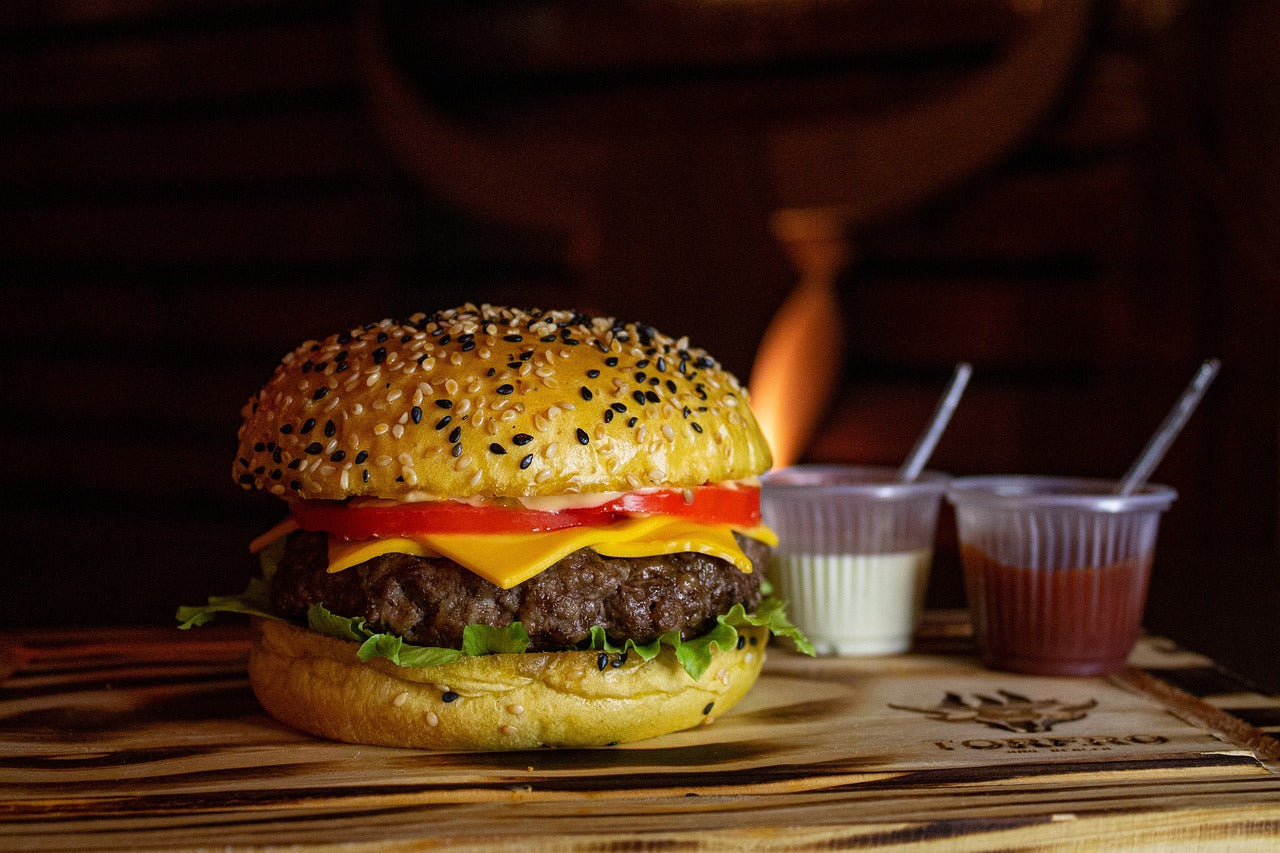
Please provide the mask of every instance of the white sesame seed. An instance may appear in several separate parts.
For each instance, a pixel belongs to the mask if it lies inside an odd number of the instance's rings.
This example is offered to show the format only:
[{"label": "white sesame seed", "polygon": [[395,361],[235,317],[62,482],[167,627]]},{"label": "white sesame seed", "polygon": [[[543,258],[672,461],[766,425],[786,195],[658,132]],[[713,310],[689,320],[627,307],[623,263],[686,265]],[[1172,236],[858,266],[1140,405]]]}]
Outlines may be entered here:
[{"label": "white sesame seed", "polygon": [[548,377],[542,380],[542,384],[549,389],[554,390],[559,388],[559,382],[553,377]]},{"label": "white sesame seed", "polygon": [[481,348],[476,352],[482,360],[488,360],[491,356],[491,352],[486,346],[485,348]]},{"label": "white sesame seed", "polygon": [[364,410],[363,404],[356,402],[352,407],[352,415],[357,416],[363,414]]},{"label": "white sesame seed", "polygon": [[554,372],[551,368],[545,367],[539,367],[534,371],[536,375],[543,378],[552,376]]},{"label": "white sesame seed", "polygon": [[377,423],[374,428],[373,431],[375,435],[382,435],[386,433],[390,428],[387,423]]},{"label": "white sesame seed", "polygon": [[416,406],[420,406],[423,401],[424,397],[423,393],[420,387],[414,392],[411,398],[411,405]]},{"label": "white sesame seed", "polygon": [[651,482],[660,482],[666,479],[663,471],[656,469],[652,469],[646,473]]},{"label": "white sesame seed", "polygon": [[663,435],[669,440],[674,440],[674,431],[672,427],[668,424],[664,424],[662,428]]},{"label": "white sesame seed", "polygon": [[558,442],[552,441],[544,449],[543,453],[545,458],[550,459],[554,458],[559,448]]},{"label": "white sesame seed", "polygon": [[349,489],[349,472],[348,467],[344,467],[340,474],[339,481],[339,487],[344,490]]},{"label": "white sesame seed", "polygon": [[447,394],[451,396],[456,395],[459,389],[458,382],[452,378],[445,379],[444,387]]},{"label": "white sesame seed", "polygon": [[569,402],[563,402],[563,401],[557,404],[560,409],[568,411],[572,411],[576,409],[576,407],[573,403]]},{"label": "white sesame seed", "polygon": [[524,709],[522,705],[516,704],[511,704],[506,706],[506,709],[508,712],[518,716],[524,714]]},{"label": "white sesame seed", "polygon": [[469,485],[472,487],[476,487],[480,482],[482,478],[482,470],[477,469],[469,481]]},{"label": "white sesame seed", "polygon": [[467,389],[468,393],[475,394],[479,392],[483,386],[479,379],[474,379],[468,384]]},{"label": "white sesame seed", "polygon": [[281,484],[277,483],[271,486],[269,490],[272,494],[279,495],[285,493],[285,486]]},{"label": "white sesame seed", "polygon": [[400,693],[393,698],[392,704],[397,707],[403,706],[410,696],[407,691]]},{"label": "white sesame seed", "polygon": [[450,363],[456,366],[460,366],[462,362],[462,356],[460,352],[455,352],[451,354],[449,359]]},{"label": "white sesame seed", "polygon": [[409,416],[409,412],[403,412],[396,423],[402,425],[407,423]]},{"label": "white sesame seed", "polygon": [[398,423],[391,428],[391,432],[394,438],[398,439],[403,436],[405,429],[403,424]]},{"label": "white sesame seed", "polygon": [[507,735],[509,736],[514,734],[517,732],[517,728],[515,726],[507,724],[500,727],[500,731],[503,735]]},{"label": "white sesame seed", "polygon": [[644,441],[647,435],[647,428],[645,424],[640,424],[636,429],[635,434],[636,442],[639,443]]},{"label": "white sesame seed", "polygon": [[[517,373],[521,376],[525,376],[532,370],[532,366],[528,361],[522,362],[520,368],[518,368]],[[546,368],[540,368],[541,370]]]},{"label": "white sesame seed", "polygon": [[376,371],[371,373],[367,376],[365,384],[369,387],[376,385],[380,378],[380,373]]},{"label": "white sesame seed", "polygon": [[543,483],[552,476],[552,470],[544,468],[538,472],[534,479],[536,483]]},{"label": "white sesame seed", "polygon": [[386,467],[392,464],[393,460],[389,455],[381,455],[376,459],[375,464],[379,467]]},{"label": "white sesame seed", "polygon": [[433,712],[428,712],[426,719],[429,726],[434,727],[438,725],[439,719],[437,715]]}]

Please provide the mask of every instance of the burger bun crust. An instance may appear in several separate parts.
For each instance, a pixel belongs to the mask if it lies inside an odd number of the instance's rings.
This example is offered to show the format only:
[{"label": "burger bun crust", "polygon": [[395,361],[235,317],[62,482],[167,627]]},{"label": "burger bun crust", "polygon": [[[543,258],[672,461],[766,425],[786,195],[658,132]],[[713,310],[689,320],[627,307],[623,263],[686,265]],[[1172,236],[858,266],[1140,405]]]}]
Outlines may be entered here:
[{"label": "burger bun crust", "polygon": [[745,625],[738,628],[742,648],[714,652],[711,664],[696,683],[667,646],[648,663],[633,654],[616,666],[620,656],[593,651],[505,654],[460,658],[449,664],[425,668],[400,667],[384,659],[358,660],[356,644],[331,638],[276,620],[254,619],[254,640],[249,659],[249,679],[258,700],[269,714],[292,727],[329,739],[353,743],[457,751],[492,751],[555,747],[594,747],[645,739],[711,722],[739,701],[761,674],[768,629]]}]

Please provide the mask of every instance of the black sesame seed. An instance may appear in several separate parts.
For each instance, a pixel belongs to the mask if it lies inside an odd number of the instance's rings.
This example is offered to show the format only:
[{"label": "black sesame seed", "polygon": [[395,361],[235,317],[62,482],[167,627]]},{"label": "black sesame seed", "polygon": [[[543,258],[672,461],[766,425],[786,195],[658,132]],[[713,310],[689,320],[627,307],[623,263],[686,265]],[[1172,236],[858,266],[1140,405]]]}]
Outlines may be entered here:
[{"label": "black sesame seed", "polygon": [[437,407],[444,409],[448,409],[452,408],[453,404],[451,400],[447,399],[436,399],[434,402]]},{"label": "black sesame seed", "polygon": [[256,442],[253,446],[253,450],[256,452],[261,452],[265,450],[266,446],[264,442]]},{"label": "black sesame seed", "polygon": [[509,361],[507,364],[508,368],[515,370],[521,368],[521,362],[517,361]]},{"label": "black sesame seed", "polygon": [[450,415],[446,415],[435,423],[434,428],[437,430],[441,430],[450,423],[452,419]]},{"label": "black sesame seed", "polygon": [[579,443],[586,446],[589,442],[589,437],[585,430],[579,427],[576,431],[576,436]]},{"label": "black sesame seed", "polygon": [[278,464],[282,462],[282,452],[280,448],[276,448],[276,449],[272,451],[272,461]]},{"label": "black sesame seed", "polygon": [[636,364],[637,367],[642,368],[647,367],[650,363],[648,359],[640,359]]},{"label": "black sesame seed", "polygon": [[279,431],[283,434],[291,434],[294,428],[292,424],[287,423],[279,426]]},{"label": "black sesame seed", "polygon": [[372,352],[372,359],[375,364],[382,364],[385,360],[387,355],[387,351],[385,347],[379,347]]},{"label": "black sesame seed", "polygon": [[459,698],[459,694],[454,691],[450,690],[442,693],[441,698],[444,703],[451,703]]},{"label": "black sesame seed", "polygon": [[714,702],[710,702],[704,707],[702,712],[704,716],[710,714],[714,706]]},{"label": "black sesame seed", "polygon": [[379,343],[384,343],[388,340],[388,336],[386,332],[380,332],[376,337],[376,341]]},{"label": "black sesame seed", "polygon": [[533,454],[531,453],[524,456],[521,460],[519,464],[520,469],[524,470],[528,468],[532,464],[533,458]]},{"label": "black sesame seed", "polygon": [[591,369],[586,372],[587,378],[598,378],[601,372],[597,369]]},{"label": "black sesame seed", "polygon": [[753,646],[758,645],[758,637],[753,636],[749,638],[749,643]]},{"label": "black sesame seed", "polygon": [[648,381],[651,386],[657,386],[660,381],[658,377],[651,377]]},{"label": "black sesame seed", "polygon": [[580,394],[584,401],[591,401],[593,398],[593,393],[585,386],[580,387]]},{"label": "black sesame seed", "polygon": [[666,372],[667,364],[664,358],[659,357],[656,362],[656,367],[659,372]]},{"label": "black sesame seed", "polygon": [[271,479],[276,480],[282,479],[282,473],[281,469],[277,468],[272,470],[270,475]]},{"label": "black sesame seed", "polygon": [[415,425],[421,423],[422,417],[422,410],[420,406],[413,406],[410,411],[410,418]]},{"label": "black sesame seed", "polygon": [[643,371],[639,371],[634,374],[635,381],[642,383],[646,380],[647,374]]},{"label": "black sesame seed", "polygon": [[476,345],[474,341],[468,341],[461,346],[461,351],[468,352],[475,349]]},{"label": "black sesame seed", "polygon": [[695,421],[690,423],[691,428],[696,432],[700,434],[703,433],[703,429],[700,424]]},{"label": "black sesame seed", "polygon": [[672,380],[668,379],[665,384],[668,389],[670,393],[676,393],[677,389],[676,383]]},{"label": "black sesame seed", "polygon": [[487,371],[486,376],[491,377],[496,374],[496,368],[490,367]]},{"label": "black sesame seed", "polygon": [[612,357],[607,358],[604,363],[609,367],[616,367],[619,361],[617,357],[610,356]]},{"label": "black sesame seed", "polygon": [[461,426],[455,426],[448,436],[448,441],[451,443],[455,443],[459,442],[461,434]]},{"label": "black sesame seed", "polygon": [[450,335],[446,334],[439,338],[439,344],[446,345],[451,342],[452,339]]},{"label": "black sesame seed", "polygon": [[523,350],[519,357],[521,361],[527,361],[533,358],[534,352],[533,350]]},{"label": "black sesame seed", "polygon": [[260,465],[253,469],[253,474],[260,476],[265,473],[267,469],[265,465]]},{"label": "black sesame seed", "polygon": [[504,342],[505,341],[514,343],[523,341],[523,337],[518,334],[509,334],[503,337]]},{"label": "black sesame seed", "polygon": [[523,433],[518,433],[512,437],[512,443],[518,446],[523,446],[534,440],[531,435]]},{"label": "black sesame seed", "polygon": [[580,340],[569,337],[564,337],[561,342],[570,346],[576,346],[580,344]]},{"label": "black sesame seed", "polygon": [[632,396],[639,405],[643,406],[645,403],[645,393],[641,390],[637,390],[633,392]]},{"label": "black sesame seed", "polygon": [[367,469],[362,469],[362,478],[363,482],[368,483],[370,480],[370,471]]},{"label": "black sesame seed", "polygon": [[611,422],[615,415],[615,412],[611,408],[604,411],[603,419],[605,423]]},{"label": "black sesame seed", "polygon": [[616,403],[611,404],[611,409],[616,412],[620,414],[627,412],[627,407],[623,404],[619,402],[614,402]]},{"label": "black sesame seed", "polygon": [[302,485],[299,480],[294,480],[290,482],[289,487],[294,491],[300,491]]},{"label": "black sesame seed", "polygon": [[598,669],[602,671],[606,669],[609,663],[609,658],[608,654],[604,652],[599,652],[597,659],[597,663]]},{"label": "black sesame seed", "polygon": [[332,419],[326,421],[323,430],[325,437],[332,437],[336,432],[336,424]]},{"label": "black sesame seed", "polygon": [[412,333],[405,333],[400,339],[400,343],[403,344],[409,343],[413,338]]},{"label": "black sesame seed", "polygon": [[462,445],[459,443],[452,446],[451,453],[452,457],[456,458],[461,456],[462,450]]},{"label": "black sesame seed", "polygon": [[508,383],[504,383],[495,389],[496,393],[503,395],[508,395],[514,392],[514,387]]},{"label": "black sesame seed", "polygon": [[490,444],[489,448],[490,452],[496,455],[505,455],[507,451],[501,444],[495,442]]},{"label": "black sesame seed", "polygon": [[300,430],[300,434],[308,434],[314,427],[317,421],[313,418],[308,418],[303,424]]},{"label": "black sesame seed", "polygon": [[342,462],[346,456],[346,452],[342,450],[336,450],[330,457],[330,462]]},{"label": "black sesame seed", "polygon": [[313,393],[312,398],[313,400],[317,401],[324,398],[328,393],[329,389],[326,387],[320,387]]},{"label": "black sesame seed", "polygon": [[654,391],[650,390],[645,392],[644,396],[649,402],[656,403],[660,402],[660,398]]},{"label": "black sesame seed", "polygon": [[549,334],[544,336],[539,339],[541,342],[548,343],[556,341],[557,339],[556,335],[552,334]]},{"label": "black sesame seed", "polygon": [[305,452],[312,455],[320,454],[323,450],[323,446],[318,442],[313,442],[305,448]]},{"label": "black sesame seed", "polygon": [[241,474],[238,478],[238,482],[242,484],[249,485],[254,483],[255,479],[252,474],[244,473],[246,474]]},{"label": "black sesame seed", "polygon": [[459,335],[457,339],[459,343],[465,344],[473,342],[474,338],[474,334],[470,333],[464,333],[466,334]]},{"label": "black sesame seed", "polygon": [[297,470],[301,467],[303,460],[300,458],[295,458],[288,463],[286,467],[292,470]]},{"label": "black sesame seed", "polygon": [[637,417],[633,416],[628,420],[627,424],[629,428],[635,426],[638,421]]},{"label": "black sesame seed", "polygon": [[346,371],[349,367],[349,364],[346,362],[338,362],[335,370],[335,374],[339,374]]},{"label": "black sesame seed", "polygon": [[357,454],[354,459],[355,464],[362,464],[368,459],[369,455],[369,451],[365,450],[360,450]]},{"label": "black sesame seed", "polygon": [[737,642],[736,647],[739,650],[743,649],[746,643],[746,639],[745,635],[739,635]]},{"label": "black sesame seed", "polygon": [[310,373],[313,367],[312,363],[308,361],[303,364],[301,368],[301,373],[305,374]]}]

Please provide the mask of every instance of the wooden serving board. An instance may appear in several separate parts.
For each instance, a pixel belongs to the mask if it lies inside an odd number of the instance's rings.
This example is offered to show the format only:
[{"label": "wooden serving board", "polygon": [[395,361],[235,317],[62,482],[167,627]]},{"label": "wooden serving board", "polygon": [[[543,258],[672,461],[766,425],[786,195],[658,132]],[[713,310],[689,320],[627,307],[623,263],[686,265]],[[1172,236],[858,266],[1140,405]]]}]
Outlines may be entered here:
[{"label": "wooden serving board", "polygon": [[259,710],[243,674],[249,634],[241,628],[91,630],[9,636],[0,660],[0,845],[1,849],[248,848],[297,844],[362,849],[807,849],[916,843],[941,850],[1186,843],[1272,850],[1280,840],[1280,742],[1280,699],[1249,691],[1200,658],[1154,638],[1142,641],[1128,671],[1108,679],[1057,679],[990,672],[971,658],[963,624],[948,616],[932,621],[917,653],[898,657],[810,659],[775,650],[758,685],[736,709],[707,726],[644,742],[605,749],[456,754],[355,746],[315,740],[278,724]]}]

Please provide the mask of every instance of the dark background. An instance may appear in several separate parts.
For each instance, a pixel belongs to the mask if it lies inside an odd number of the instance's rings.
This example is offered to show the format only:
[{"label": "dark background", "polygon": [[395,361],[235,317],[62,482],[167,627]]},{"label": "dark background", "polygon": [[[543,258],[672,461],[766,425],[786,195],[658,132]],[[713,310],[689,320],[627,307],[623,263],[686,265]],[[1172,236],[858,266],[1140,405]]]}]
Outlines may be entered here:
[{"label": "dark background", "polygon": [[[1116,476],[1127,467],[1203,357],[1221,356],[1224,371],[1156,476],[1181,492],[1164,523],[1147,624],[1271,686],[1280,686],[1276,608],[1280,520],[1280,280],[1280,7],[1267,2],[976,0],[399,4],[270,0],[15,1],[0,8],[0,271],[3,278],[3,502],[8,532],[0,626],[167,622],[177,604],[241,588],[250,570],[244,544],[281,515],[278,502],[233,487],[230,473],[240,406],[295,344],[357,324],[471,300],[606,312],[692,337],[745,377],[766,324],[798,277],[769,227],[777,209],[819,209],[847,235],[854,257],[838,280],[846,344],[838,391],[805,459],[896,464],[906,453],[957,359],[973,361],[978,372],[933,465],[953,473],[1027,472]],[[947,516],[930,601],[955,607],[963,597]],[[1057,48],[1022,57],[1035,38]]]}]

